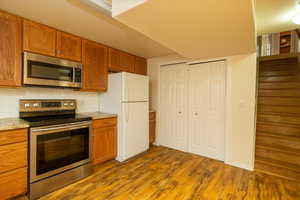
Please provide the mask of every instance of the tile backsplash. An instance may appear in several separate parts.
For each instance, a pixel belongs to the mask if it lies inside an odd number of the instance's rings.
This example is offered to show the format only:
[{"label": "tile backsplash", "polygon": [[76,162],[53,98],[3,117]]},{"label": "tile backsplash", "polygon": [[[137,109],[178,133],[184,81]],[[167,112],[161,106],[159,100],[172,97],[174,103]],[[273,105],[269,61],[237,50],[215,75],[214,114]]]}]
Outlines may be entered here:
[{"label": "tile backsplash", "polygon": [[47,88],[24,87],[26,88],[10,89],[4,88],[0,88],[0,118],[13,117],[19,117],[19,99],[77,99],[77,112],[92,112],[99,111],[99,98],[97,93],[76,91],[69,89]]}]

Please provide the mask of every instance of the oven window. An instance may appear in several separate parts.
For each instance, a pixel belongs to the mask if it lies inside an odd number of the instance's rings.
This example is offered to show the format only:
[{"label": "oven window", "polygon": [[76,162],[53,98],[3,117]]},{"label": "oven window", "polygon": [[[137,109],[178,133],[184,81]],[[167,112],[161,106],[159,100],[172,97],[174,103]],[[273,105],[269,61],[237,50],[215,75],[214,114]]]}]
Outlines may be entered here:
[{"label": "oven window", "polygon": [[89,158],[89,128],[83,128],[74,130],[55,133],[51,133],[43,135],[37,135],[37,175],[39,175],[62,167],[84,160]]},{"label": "oven window", "polygon": [[73,68],[66,67],[53,65],[51,64],[44,63],[32,61],[28,61],[28,78],[35,78],[53,80],[63,81],[67,81],[72,82],[73,80]]}]

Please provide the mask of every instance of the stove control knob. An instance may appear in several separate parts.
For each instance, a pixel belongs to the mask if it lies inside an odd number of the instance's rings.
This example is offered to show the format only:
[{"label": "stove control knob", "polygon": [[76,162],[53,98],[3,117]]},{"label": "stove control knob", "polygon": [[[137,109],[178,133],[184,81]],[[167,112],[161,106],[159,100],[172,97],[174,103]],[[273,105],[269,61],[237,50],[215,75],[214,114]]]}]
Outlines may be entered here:
[{"label": "stove control knob", "polygon": [[74,104],[75,103],[70,103],[70,107],[71,105],[73,108]]},{"label": "stove control knob", "polygon": [[34,103],[33,106],[34,107],[39,107],[39,104],[38,103]]},{"label": "stove control knob", "polygon": [[68,106],[69,104],[68,103],[64,103],[63,106]]},{"label": "stove control knob", "polygon": [[29,105],[31,104],[28,103],[24,104],[25,109],[26,108],[29,108],[31,106]]}]

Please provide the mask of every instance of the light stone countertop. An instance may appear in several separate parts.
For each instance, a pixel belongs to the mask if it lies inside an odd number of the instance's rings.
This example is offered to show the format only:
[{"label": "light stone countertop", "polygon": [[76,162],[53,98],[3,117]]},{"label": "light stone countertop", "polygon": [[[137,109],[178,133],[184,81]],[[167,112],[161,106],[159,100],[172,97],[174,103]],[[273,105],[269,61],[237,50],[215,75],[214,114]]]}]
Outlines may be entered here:
[{"label": "light stone countertop", "polygon": [[117,114],[113,114],[100,112],[83,112],[85,113],[80,113],[78,114],[87,116],[92,117],[93,120],[98,119],[103,119],[108,118],[117,117]]},{"label": "light stone countertop", "polygon": [[25,121],[21,119],[17,118],[0,118],[0,131],[11,130],[15,129],[28,128],[29,126],[29,124]]}]

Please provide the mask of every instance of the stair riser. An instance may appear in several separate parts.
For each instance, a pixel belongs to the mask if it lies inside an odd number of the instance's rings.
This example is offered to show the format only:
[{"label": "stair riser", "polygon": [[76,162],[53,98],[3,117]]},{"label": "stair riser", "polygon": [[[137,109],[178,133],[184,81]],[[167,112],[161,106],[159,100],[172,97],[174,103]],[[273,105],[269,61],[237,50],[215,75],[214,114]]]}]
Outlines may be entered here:
[{"label": "stair riser", "polygon": [[271,113],[288,114],[296,114],[300,116],[300,107],[290,106],[281,106],[265,105],[258,105],[257,108],[258,113],[262,113],[266,114]]},{"label": "stair riser", "polygon": [[293,89],[291,88],[299,89],[300,87],[300,83],[298,82],[294,83],[296,82],[283,82],[281,83],[259,83],[259,86],[257,86],[261,89]]},{"label": "stair riser", "polygon": [[300,80],[299,77],[295,76],[271,76],[269,77],[261,77],[259,78],[259,82],[293,82],[298,81]]},{"label": "stair riser", "polygon": [[294,164],[300,165],[300,155],[296,155],[289,153],[276,151],[265,149],[258,147],[256,147],[256,156],[277,160],[284,162],[286,162]]},{"label": "stair riser", "polygon": [[258,104],[261,105],[261,104],[266,105],[272,105],[289,106],[300,106],[300,98],[284,97],[259,97],[258,100]]},{"label": "stair riser", "polygon": [[283,147],[292,148],[296,150],[300,151],[300,139],[298,140],[285,139],[276,137],[268,136],[262,136],[258,134],[256,136],[256,144],[258,145],[265,146],[280,147],[278,148]]},{"label": "stair riser", "polygon": [[300,90],[296,89],[292,89],[278,90],[259,89],[258,92],[258,96],[261,97],[298,97],[299,99],[300,95]]},{"label": "stair riser", "polygon": [[295,127],[279,126],[264,124],[258,123],[256,127],[256,130],[259,132],[265,132],[274,134],[290,136],[300,137],[300,127]]},{"label": "stair riser", "polygon": [[259,77],[266,77],[281,76],[292,76],[296,74],[298,72],[293,70],[291,71],[287,71],[283,69],[282,71],[260,71],[259,73]]},{"label": "stair riser", "polygon": [[255,169],[258,171],[269,174],[273,175],[277,175],[277,176],[291,180],[300,182],[300,173],[296,172],[292,170],[287,169],[274,166],[270,165],[269,165],[265,163],[256,162],[255,165]]},{"label": "stair riser", "polygon": [[262,122],[280,123],[284,124],[299,125],[300,125],[300,117],[283,116],[277,115],[272,115],[258,114],[257,117],[257,121]]}]

